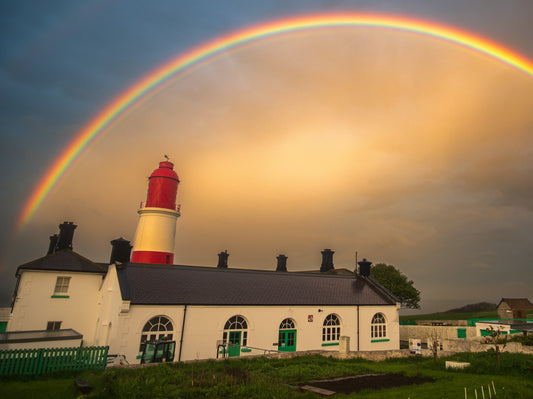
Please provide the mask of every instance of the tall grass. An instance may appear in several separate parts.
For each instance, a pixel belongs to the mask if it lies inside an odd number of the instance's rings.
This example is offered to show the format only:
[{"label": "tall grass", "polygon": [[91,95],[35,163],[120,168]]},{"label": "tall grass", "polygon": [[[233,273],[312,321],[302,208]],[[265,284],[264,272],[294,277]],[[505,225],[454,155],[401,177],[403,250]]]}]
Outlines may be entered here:
[{"label": "tall grass", "polygon": [[[497,369],[495,352],[473,354],[465,353],[441,359],[435,365],[432,358],[418,358],[390,359],[379,363],[357,358],[343,360],[318,355],[279,359],[260,357],[186,363],[170,363],[134,369],[116,368],[100,372],[90,371],[68,375],[64,374],[34,379],[0,380],[0,397],[13,398],[75,398],[80,396],[73,385],[76,378],[87,378],[93,387],[93,392],[86,398],[291,398],[313,398],[318,396],[310,392],[302,393],[295,387],[312,380],[366,374],[384,374],[391,373],[432,378],[436,382],[379,390],[368,390],[348,395],[337,394],[336,398],[350,397],[359,398],[463,398],[466,386],[469,398],[474,398],[474,390],[478,389],[478,397],[481,398],[481,387],[494,382],[499,398],[533,398],[533,355],[502,353],[500,368]],[[445,360],[471,362],[471,367],[461,370],[445,370]]]}]

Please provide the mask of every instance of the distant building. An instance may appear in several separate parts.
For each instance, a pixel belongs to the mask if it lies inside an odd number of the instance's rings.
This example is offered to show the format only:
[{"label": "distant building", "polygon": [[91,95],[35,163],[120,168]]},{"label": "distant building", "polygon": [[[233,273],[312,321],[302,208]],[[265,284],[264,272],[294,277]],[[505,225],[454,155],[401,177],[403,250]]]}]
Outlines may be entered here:
[{"label": "distant building", "polygon": [[500,302],[497,307],[498,311],[498,315],[499,319],[526,319],[528,310],[533,310],[533,304],[526,298],[502,298]]},{"label": "distant building", "polygon": [[201,267],[172,264],[175,226],[179,211],[175,204],[178,179],[170,162],[162,162],[150,179],[147,204],[141,208],[132,260],[130,262],[131,245],[124,239],[112,240],[112,256],[108,263],[93,262],[73,251],[72,240],[76,226],[66,222],[60,225],[60,233],[51,237],[48,255],[18,267],[16,274],[17,280],[8,327],[9,332],[39,330],[53,331],[71,329],[82,335],[82,345],[110,345],[109,353],[125,356],[129,363],[138,363],[147,343],[162,339],[176,342],[174,361],[215,358],[221,356],[238,356],[274,352],[318,350],[337,351],[343,335],[349,337],[350,349],[356,351],[399,350],[399,300],[369,276],[369,269],[357,275],[343,269],[336,271],[333,265],[333,251],[324,249],[321,271],[302,273],[287,272],[286,256],[279,255],[277,271],[262,271],[228,268],[228,252],[220,252],[218,267]]},{"label": "distant building", "polygon": [[10,308],[0,308],[0,333],[6,331],[9,320],[10,320],[11,310]]}]

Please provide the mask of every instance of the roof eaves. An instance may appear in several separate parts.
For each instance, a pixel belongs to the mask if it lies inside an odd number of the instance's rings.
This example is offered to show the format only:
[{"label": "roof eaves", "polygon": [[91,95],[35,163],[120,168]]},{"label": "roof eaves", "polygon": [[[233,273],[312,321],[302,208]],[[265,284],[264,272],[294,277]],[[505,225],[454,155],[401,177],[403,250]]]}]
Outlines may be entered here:
[{"label": "roof eaves", "polygon": [[210,302],[202,303],[180,302],[159,302],[137,301],[131,300],[130,304],[140,306],[185,306],[183,305],[192,306],[237,306],[242,307],[263,306],[267,307],[276,306],[288,306],[297,307],[320,306],[324,307],[329,306],[352,307],[371,306],[395,306],[395,304],[391,304],[385,305],[381,303],[350,304],[324,303],[316,304],[318,303],[283,303],[274,305],[271,303],[252,303],[254,304],[246,303],[208,303]]}]

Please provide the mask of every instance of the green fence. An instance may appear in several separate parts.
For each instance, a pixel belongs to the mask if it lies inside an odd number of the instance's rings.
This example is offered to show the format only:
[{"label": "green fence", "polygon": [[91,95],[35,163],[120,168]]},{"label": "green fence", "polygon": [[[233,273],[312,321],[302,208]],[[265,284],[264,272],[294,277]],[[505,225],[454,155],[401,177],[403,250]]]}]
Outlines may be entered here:
[{"label": "green fence", "polygon": [[105,369],[109,346],[104,346],[97,347],[93,346],[91,347],[55,348],[31,349],[0,350],[0,376],[19,375],[38,375],[60,371],[72,371],[90,369]]}]

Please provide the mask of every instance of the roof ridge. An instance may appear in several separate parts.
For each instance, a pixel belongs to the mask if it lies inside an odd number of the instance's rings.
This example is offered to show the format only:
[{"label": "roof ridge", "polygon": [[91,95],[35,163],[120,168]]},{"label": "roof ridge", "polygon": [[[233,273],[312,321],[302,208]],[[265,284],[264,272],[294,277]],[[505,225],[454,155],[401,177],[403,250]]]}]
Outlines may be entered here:
[{"label": "roof ridge", "polygon": [[167,269],[177,268],[189,270],[190,269],[198,269],[213,272],[218,272],[225,273],[230,272],[235,273],[239,272],[248,273],[263,273],[271,275],[289,276],[293,276],[297,277],[304,276],[328,278],[334,278],[355,279],[356,275],[349,275],[333,274],[305,271],[292,271],[282,272],[274,270],[251,269],[243,268],[219,268],[215,266],[208,266],[168,264],[160,264],[138,263],[129,262],[121,265],[122,267],[163,268]]}]

